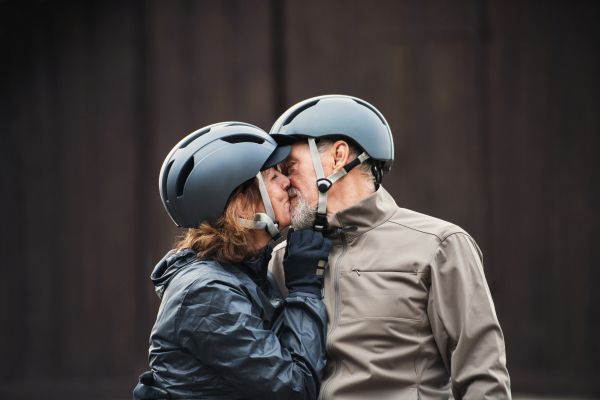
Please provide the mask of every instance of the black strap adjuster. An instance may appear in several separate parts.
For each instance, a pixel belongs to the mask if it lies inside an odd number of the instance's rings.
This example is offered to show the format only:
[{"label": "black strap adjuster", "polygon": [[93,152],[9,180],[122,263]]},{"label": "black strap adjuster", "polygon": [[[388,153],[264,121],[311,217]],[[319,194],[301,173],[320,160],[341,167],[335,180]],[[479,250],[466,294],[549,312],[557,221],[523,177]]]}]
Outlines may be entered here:
[{"label": "black strap adjuster", "polygon": [[314,223],[315,230],[320,231],[322,231],[327,225],[327,218],[325,214],[318,214],[317,212],[315,219],[315,225]]},{"label": "black strap adjuster", "polygon": [[325,178],[321,178],[317,180],[317,185],[318,189],[321,193],[325,193],[329,190],[332,185],[332,183],[329,179]]}]

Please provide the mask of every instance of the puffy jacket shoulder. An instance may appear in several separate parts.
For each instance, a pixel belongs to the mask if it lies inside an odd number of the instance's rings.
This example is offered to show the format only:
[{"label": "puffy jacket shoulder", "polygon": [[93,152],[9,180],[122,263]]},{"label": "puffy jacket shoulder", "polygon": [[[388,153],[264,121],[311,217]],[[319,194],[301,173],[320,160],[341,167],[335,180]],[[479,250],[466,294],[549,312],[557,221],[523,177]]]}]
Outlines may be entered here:
[{"label": "puffy jacket shoulder", "polygon": [[[184,329],[182,318],[194,314],[203,315],[211,310],[215,312],[230,301],[232,293],[246,297],[251,297],[243,292],[247,290],[245,286],[244,275],[214,261],[206,261],[196,260],[181,268],[172,279],[164,294],[163,302],[169,303],[176,298],[178,304],[168,304],[177,308],[174,322],[176,331]],[[185,309],[185,313],[182,313],[181,309]]]}]

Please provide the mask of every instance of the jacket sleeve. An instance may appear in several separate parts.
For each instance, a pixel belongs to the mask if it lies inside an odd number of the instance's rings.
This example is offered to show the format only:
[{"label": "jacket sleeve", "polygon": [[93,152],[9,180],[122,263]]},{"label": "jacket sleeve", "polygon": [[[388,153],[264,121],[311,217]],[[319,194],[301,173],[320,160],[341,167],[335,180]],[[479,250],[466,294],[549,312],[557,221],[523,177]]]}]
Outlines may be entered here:
[{"label": "jacket sleeve", "polygon": [[326,309],[319,299],[297,296],[287,299],[283,310],[274,324],[278,333],[264,327],[258,311],[241,288],[223,281],[214,281],[206,285],[192,285],[186,296],[177,321],[180,344],[202,362],[218,371],[228,382],[250,398],[263,400],[270,399],[317,399],[325,360]]},{"label": "jacket sleeve", "polygon": [[438,245],[431,262],[431,288],[428,305],[428,314],[435,339],[447,369],[450,373],[452,389],[455,399],[475,400],[488,399],[511,399],[510,381],[506,365],[504,340],[483,270],[481,253],[472,238],[463,233],[456,233],[449,236]]}]

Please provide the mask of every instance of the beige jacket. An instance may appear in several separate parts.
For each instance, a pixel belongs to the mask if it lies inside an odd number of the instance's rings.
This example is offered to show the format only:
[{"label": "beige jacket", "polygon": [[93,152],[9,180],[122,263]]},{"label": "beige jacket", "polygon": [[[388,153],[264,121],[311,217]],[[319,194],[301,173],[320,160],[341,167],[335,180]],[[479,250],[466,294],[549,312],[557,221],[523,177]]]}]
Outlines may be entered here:
[{"label": "beige jacket", "polygon": [[[339,399],[448,399],[451,387],[456,399],[510,399],[510,381],[506,366],[504,340],[484,274],[480,251],[472,238],[459,227],[441,220],[398,207],[391,196],[381,187],[377,192],[328,218],[331,230],[326,234],[332,241],[332,249],[324,277],[324,302],[328,311],[327,362],[320,394],[320,400]],[[270,268],[283,292],[287,296],[282,267],[284,248],[284,244],[275,248]],[[336,233],[337,228],[358,227],[354,232]]]}]

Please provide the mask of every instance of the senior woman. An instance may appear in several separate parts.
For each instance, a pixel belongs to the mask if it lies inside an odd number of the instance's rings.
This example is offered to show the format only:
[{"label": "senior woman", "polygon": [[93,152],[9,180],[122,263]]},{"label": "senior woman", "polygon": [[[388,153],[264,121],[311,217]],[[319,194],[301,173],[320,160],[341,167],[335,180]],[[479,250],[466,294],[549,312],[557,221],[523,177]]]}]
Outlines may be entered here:
[{"label": "senior woman", "polygon": [[298,231],[289,234],[284,265],[289,296],[285,301],[267,267],[271,252],[269,242],[280,237],[279,230],[290,225],[288,188],[289,180],[275,167],[292,151],[288,145],[278,147],[267,133],[249,124],[231,122],[212,125],[192,133],[175,146],[163,164],[159,180],[161,197],[168,213],[178,226],[189,228],[186,234],[156,267],[151,278],[162,301],[150,339],[149,359],[151,371],[143,374],[134,392],[134,399],[317,399],[325,360],[326,309],[321,301],[322,271],[332,244],[318,232]]}]

